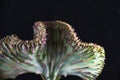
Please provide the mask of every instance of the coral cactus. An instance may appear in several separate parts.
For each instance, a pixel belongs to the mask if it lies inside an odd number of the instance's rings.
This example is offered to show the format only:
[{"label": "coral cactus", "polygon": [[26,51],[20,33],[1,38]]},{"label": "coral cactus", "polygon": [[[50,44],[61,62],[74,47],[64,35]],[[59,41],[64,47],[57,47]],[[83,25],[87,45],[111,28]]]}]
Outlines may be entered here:
[{"label": "coral cactus", "polygon": [[40,22],[36,22],[33,27],[34,31],[34,36],[33,40],[23,40],[19,39],[16,35],[7,36],[4,38],[0,40],[0,79],[13,78],[21,74],[29,72],[33,72],[42,76],[43,80],[59,80],[61,76],[71,75],[75,75],[80,77],[84,80],[95,80],[96,78],[101,72],[104,66],[105,54],[103,47],[93,43],[89,43],[80,41],[76,35],[76,34],[70,25],[64,22],[60,21],[50,21],[42,22],[38,21]]}]

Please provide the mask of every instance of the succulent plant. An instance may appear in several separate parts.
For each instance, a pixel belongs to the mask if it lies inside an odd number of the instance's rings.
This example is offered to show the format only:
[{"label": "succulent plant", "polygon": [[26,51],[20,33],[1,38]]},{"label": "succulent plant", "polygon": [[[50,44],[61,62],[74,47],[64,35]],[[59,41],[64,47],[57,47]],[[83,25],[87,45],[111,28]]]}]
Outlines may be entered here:
[{"label": "succulent plant", "polygon": [[95,80],[96,78],[101,72],[104,66],[105,54],[103,47],[93,43],[81,42],[83,41],[79,40],[73,28],[68,24],[64,22],[60,21],[48,21],[44,22],[38,21],[37,23],[36,21],[33,27],[34,31],[34,36],[33,40],[24,40],[20,39],[15,35],[6,36],[6,37],[0,40],[0,80],[8,78],[14,78],[19,75],[25,73],[29,72],[33,72],[42,76],[43,80],[60,80],[60,76],[75,75],[80,77],[84,80]]}]

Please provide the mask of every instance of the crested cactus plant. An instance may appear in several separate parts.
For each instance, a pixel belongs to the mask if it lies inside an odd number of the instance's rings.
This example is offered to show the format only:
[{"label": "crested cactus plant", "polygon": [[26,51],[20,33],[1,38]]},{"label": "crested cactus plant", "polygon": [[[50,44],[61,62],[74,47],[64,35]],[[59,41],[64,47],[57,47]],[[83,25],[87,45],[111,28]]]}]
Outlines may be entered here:
[{"label": "crested cactus plant", "polygon": [[36,22],[33,27],[34,32],[34,36],[33,40],[24,40],[20,39],[15,35],[7,36],[4,38],[0,40],[0,80],[2,80],[8,78],[14,78],[19,75],[25,73],[29,72],[33,72],[42,76],[43,80],[60,80],[60,76],[75,75],[80,77],[84,80],[95,80],[96,78],[101,72],[104,66],[105,54],[103,47],[93,43],[81,42],[83,41],[79,40],[73,28],[68,24],[64,22],[60,21],[50,21],[42,22],[38,21],[40,22]]}]

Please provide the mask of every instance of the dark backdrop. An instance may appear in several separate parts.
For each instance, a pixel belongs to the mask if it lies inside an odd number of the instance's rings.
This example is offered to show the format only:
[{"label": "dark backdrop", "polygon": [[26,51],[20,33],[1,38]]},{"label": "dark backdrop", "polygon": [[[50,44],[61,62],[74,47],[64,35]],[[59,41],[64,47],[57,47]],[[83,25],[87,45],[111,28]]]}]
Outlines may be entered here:
[{"label": "dark backdrop", "polygon": [[[120,21],[119,23],[120,17],[120,7],[119,0],[113,0],[115,1],[109,0],[61,0],[41,0],[43,1],[37,0],[0,0],[0,38],[2,38],[7,35],[13,34],[13,33],[18,35],[21,39],[32,39],[33,35],[32,25],[37,21],[62,20],[72,25],[75,29],[78,34],[79,38],[83,41],[96,43],[104,47],[106,51],[106,64],[104,69],[101,75],[99,76],[97,80],[120,80],[120,55],[119,46],[120,40],[119,31]],[[69,76],[66,78],[62,77],[62,80],[80,80],[78,77],[74,76]],[[31,80],[37,80],[38,75],[33,74],[31,75],[35,77],[32,79],[31,77]],[[25,75],[18,76],[21,77],[28,76],[32,74],[27,74]]]}]

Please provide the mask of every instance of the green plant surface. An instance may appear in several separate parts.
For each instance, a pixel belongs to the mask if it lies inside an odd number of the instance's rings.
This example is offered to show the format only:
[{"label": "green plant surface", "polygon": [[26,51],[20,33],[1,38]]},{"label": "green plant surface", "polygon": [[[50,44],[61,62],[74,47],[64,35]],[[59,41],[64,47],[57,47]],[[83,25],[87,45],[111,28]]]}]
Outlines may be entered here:
[{"label": "green plant surface", "polygon": [[92,43],[82,42],[82,41],[78,39],[77,35],[72,27],[68,24],[64,22],[60,21],[48,21],[44,22],[38,21],[40,22],[36,22],[33,26],[34,33],[34,37],[33,40],[24,40],[20,39],[15,35],[10,35],[0,40],[0,79],[14,78],[19,75],[25,73],[29,72],[33,72],[42,76],[43,80],[60,80],[61,76],[74,75],[81,77],[84,80],[94,80],[99,76],[103,69],[105,62],[105,53],[104,48],[94,43]]}]

